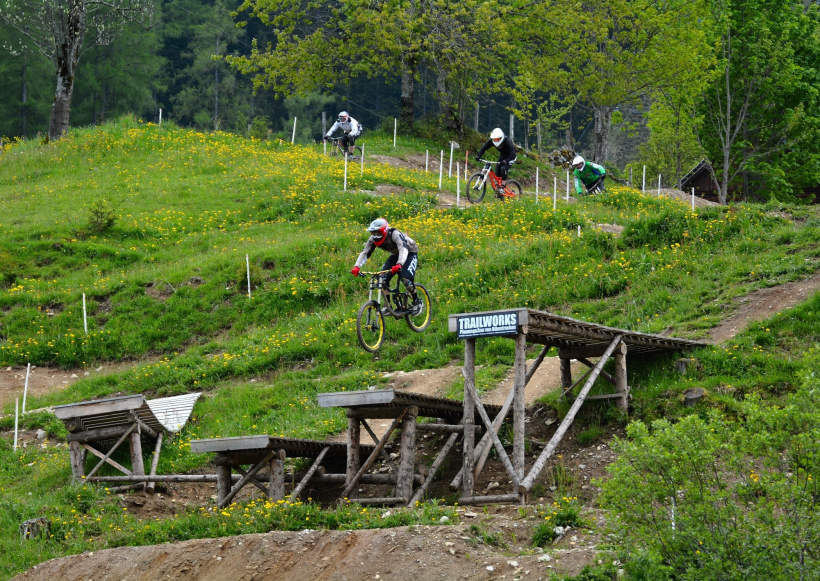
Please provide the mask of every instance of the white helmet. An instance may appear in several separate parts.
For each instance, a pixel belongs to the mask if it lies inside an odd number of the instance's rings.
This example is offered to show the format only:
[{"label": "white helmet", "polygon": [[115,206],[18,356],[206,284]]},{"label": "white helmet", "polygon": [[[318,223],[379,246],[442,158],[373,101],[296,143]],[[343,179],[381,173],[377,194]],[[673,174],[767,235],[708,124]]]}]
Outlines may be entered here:
[{"label": "white helmet", "polygon": [[496,128],[491,131],[490,137],[496,147],[500,145],[503,140],[505,136],[503,130],[499,128]]},{"label": "white helmet", "polygon": [[585,161],[583,157],[579,155],[577,155],[573,158],[572,162],[572,166],[580,171],[584,169],[585,165]]},{"label": "white helmet", "polygon": [[342,123],[347,122],[350,116],[349,115],[346,111],[343,111],[339,113],[338,118],[338,122]]}]

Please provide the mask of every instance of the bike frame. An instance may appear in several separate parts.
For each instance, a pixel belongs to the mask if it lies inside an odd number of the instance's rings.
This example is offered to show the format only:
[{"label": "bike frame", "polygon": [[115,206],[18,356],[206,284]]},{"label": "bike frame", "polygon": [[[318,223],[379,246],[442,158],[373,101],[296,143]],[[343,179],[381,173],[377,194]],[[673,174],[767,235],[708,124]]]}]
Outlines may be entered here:
[{"label": "bike frame", "polygon": [[485,164],[483,169],[481,171],[483,178],[481,183],[476,185],[480,187],[484,185],[489,177],[492,186],[494,191],[502,190],[502,195],[506,197],[515,197],[515,193],[510,190],[505,186],[502,185],[501,181],[492,170],[492,165],[498,164],[498,162],[493,162],[485,160],[481,160]]}]

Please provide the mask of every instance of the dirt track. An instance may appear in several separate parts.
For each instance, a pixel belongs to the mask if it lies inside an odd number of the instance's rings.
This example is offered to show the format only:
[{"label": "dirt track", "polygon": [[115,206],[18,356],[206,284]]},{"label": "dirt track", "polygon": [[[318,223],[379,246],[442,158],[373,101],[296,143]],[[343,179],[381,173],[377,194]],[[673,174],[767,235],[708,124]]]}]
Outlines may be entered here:
[{"label": "dirt track", "polygon": [[550,573],[577,574],[596,554],[599,537],[583,537],[581,531],[574,531],[555,549],[550,549],[549,561],[539,561],[539,554],[518,555],[526,546],[535,517],[524,519],[493,515],[497,528],[507,529],[518,542],[503,549],[476,544],[468,526],[476,519],[465,519],[467,523],[450,526],[405,527],[381,530],[276,532],[139,547],[125,547],[52,560],[39,565],[13,579],[22,581],[173,580],[255,581],[260,580],[293,581],[319,580],[356,581],[365,579],[431,581],[435,580],[546,579]]}]

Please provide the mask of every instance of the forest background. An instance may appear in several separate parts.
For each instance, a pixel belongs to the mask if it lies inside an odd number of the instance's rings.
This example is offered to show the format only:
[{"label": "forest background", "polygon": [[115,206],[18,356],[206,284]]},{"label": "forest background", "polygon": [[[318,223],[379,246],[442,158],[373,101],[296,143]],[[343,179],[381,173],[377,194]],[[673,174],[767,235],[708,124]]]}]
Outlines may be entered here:
[{"label": "forest background", "polygon": [[320,140],[322,111],[332,120],[344,108],[370,129],[391,128],[397,117],[402,132],[473,141],[496,126],[513,130],[516,143],[538,154],[565,145],[604,165],[615,176],[646,164],[648,175],[661,174],[670,187],[703,158],[709,160],[721,203],[734,199],[794,199],[820,182],[820,103],[818,99],[820,60],[817,5],[793,0],[604,0],[600,2],[477,0],[454,3],[443,0],[244,0],[123,0],[102,4],[89,0],[71,3],[89,12],[137,7],[136,12],[108,18],[96,31],[92,22],[81,35],[76,70],[61,71],[58,41],[39,49],[31,40],[32,23],[47,10],[51,21],[70,17],[59,0],[5,0],[0,11],[0,136],[60,138],[50,125],[56,86],[70,77],[70,125],[92,125],[128,112],[158,123],[160,108],[166,121],[207,131],[227,131],[261,139],[289,138],[294,116],[298,118],[296,141]]}]

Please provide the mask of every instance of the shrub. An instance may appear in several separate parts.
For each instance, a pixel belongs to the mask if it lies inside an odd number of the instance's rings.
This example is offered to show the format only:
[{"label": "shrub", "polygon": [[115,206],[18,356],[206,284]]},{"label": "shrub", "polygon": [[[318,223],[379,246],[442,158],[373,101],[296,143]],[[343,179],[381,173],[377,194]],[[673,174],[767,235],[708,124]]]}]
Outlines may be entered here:
[{"label": "shrub", "polygon": [[535,527],[535,531],[532,540],[532,545],[535,547],[543,547],[554,541],[557,536],[554,525],[547,523],[541,523]]},{"label": "shrub", "polygon": [[114,225],[116,221],[116,216],[114,211],[110,204],[107,200],[100,198],[91,204],[88,211],[88,219],[87,228],[89,232],[96,234],[100,234],[106,231]]},{"label": "shrub", "polygon": [[690,415],[676,424],[661,419],[649,427],[637,421],[628,427],[629,440],[614,443],[619,459],[609,467],[611,478],[603,483],[602,505],[617,514],[614,539],[629,554],[644,578],[716,580],[721,579],[798,579],[815,577],[820,569],[820,554],[815,550],[820,533],[820,509],[817,480],[820,469],[820,388],[813,372],[808,372],[802,388],[781,408],[764,406],[758,398],[751,397],[739,405],[740,423],[730,423],[713,414],[705,418]]}]

